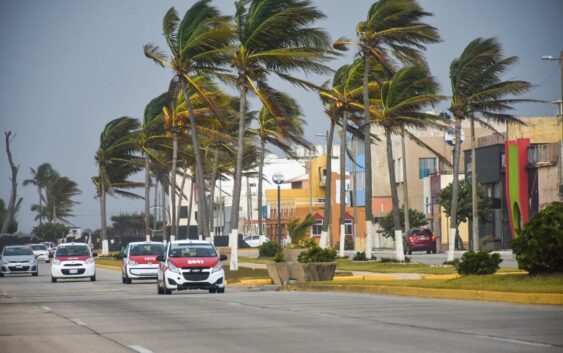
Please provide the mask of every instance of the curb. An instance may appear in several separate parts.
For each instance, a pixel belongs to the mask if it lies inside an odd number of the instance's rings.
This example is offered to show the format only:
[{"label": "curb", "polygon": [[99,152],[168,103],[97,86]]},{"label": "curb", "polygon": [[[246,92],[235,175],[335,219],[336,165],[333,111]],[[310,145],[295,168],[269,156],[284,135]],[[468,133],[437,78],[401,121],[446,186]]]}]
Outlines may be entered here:
[{"label": "curb", "polygon": [[100,264],[96,264],[96,268],[106,269],[110,270],[121,271],[121,267],[115,266],[106,265]]},{"label": "curb", "polygon": [[334,284],[332,285],[309,285],[307,286],[295,285],[282,286],[281,290],[312,291],[337,292],[348,292],[389,295],[410,296],[429,298],[492,301],[527,304],[563,305],[563,294],[549,293],[522,293],[467,290],[441,289],[393,286],[365,285],[342,285]]},{"label": "curb", "polygon": [[272,284],[272,283],[271,279],[242,279],[238,282],[242,285],[267,285]]}]

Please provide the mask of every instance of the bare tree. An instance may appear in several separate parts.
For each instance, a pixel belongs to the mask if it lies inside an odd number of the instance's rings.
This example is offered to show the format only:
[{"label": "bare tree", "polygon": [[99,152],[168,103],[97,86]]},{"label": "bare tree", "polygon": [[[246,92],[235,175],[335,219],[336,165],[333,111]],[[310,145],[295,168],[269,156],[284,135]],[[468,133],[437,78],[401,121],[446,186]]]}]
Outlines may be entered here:
[{"label": "bare tree", "polygon": [[[10,179],[12,184],[11,193],[6,213],[6,217],[4,219],[0,233],[4,234],[8,232],[9,225],[13,220],[15,215],[17,194],[17,174],[19,169],[19,165],[15,165],[10,148],[10,143],[13,138],[11,138],[12,133],[13,132],[9,131],[5,133],[5,142],[7,155],[11,170],[11,175],[12,175]],[[17,202],[20,203],[21,199]]]}]

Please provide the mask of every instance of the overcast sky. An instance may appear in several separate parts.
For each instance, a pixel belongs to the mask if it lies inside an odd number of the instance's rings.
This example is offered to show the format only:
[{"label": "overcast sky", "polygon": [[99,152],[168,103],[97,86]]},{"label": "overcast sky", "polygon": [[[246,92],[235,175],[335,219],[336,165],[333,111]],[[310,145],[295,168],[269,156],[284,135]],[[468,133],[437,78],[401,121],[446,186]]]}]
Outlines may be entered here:
[{"label": "overcast sky", "polygon": [[[30,169],[48,161],[62,174],[77,182],[82,190],[72,223],[85,228],[98,229],[100,224],[99,208],[91,178],[96,172],[94,156],[102,129],[109,120],[126,115],[140,118],[147,102],[167,89],[171,74],[144,57],[142,48],[145,43],[153,42],[165,47],[161,33],[162,17],[172,5],[183,14],[194,1],[106,0],[77,1],[67,0],[0,0],[0,125],[2,132],[0,159],[0,197],[7,203],[10,191],[10,171],[4,147],[4,131],[11,130],[15,135],[12,145],[13,157],[20,166],[18,195],[25,198],[17,218],[21,231],[28,232],[35,224],[29,205],[38,202],[36,188],[22,186],[22,181],[30,177]],[[435,15],[426,21],[439,29],[444,42],[428,47],[427,57],[432,73],[439,81],[443,94],[450,94],[448,75],[449,64],[471,40],[477,37],[497,37],[503,45],[506,54],[519,56],[519,62],[506,77],[531,81],[536,87],[527,97],[552,101],[561,96],[558,62],[539,60],[544,55],[558,56],[563,47],[563,0],[428,0],[420,2],[425,9]],[[328,16],[321,24],[335,40],[342,36],[354,38],[356,24],[363,19],[373,1],[353,0],[317,0],[313,2]],[[284,84],[275,84],[278,88],[291,93],[300,102],[308,122],[305,135],[313,142],[319,144],[323,142],[316,134],[329,128],[320,103],[315,95]],[[108,202],[108,219],[113,213],[142,211],[143,202],[110,198]],[[516,114],[520,116],[553,116],[555,108],[550,104],[517,105]],[[234,0],[224,1],[215,0],[215,4],[226,14],[234,13]],[[352,59],[349,55],[336,61],[331,65],[336,68]],[[319,83],[331,77],[318,78]]]}]

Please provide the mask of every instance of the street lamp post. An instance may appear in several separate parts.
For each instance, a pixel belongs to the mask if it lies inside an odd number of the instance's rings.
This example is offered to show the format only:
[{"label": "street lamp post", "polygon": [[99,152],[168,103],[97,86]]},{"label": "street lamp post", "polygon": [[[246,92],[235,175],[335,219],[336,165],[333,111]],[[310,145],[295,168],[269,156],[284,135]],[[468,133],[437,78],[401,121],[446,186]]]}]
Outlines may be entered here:
[{"label": "street lamp post", "polygon": [[277,184],[277,212],[278,234],[278,241],[281,246],[282,240],[282,236],[281,215],[281,201],[280,203],[281,195],[280,186],[284,181],[284,177],[283,173],[279,172],[277,172],[273,175],[272,179],[275,184]]},{"label": "street lamp post", "polygon": [[[561,95],[561,99],[558,103],[558,112],[561,119],[561,127],[562,131],[561,132],[562,136],[561,137],[560,144],[563,143],[563,49],[560,53],[559,58],[551,56],[543,56],[541,60],[559,61],[560,67],[560,75]],[[560,151],[559,162],[559,198],[563,203],[563,156]]]}]

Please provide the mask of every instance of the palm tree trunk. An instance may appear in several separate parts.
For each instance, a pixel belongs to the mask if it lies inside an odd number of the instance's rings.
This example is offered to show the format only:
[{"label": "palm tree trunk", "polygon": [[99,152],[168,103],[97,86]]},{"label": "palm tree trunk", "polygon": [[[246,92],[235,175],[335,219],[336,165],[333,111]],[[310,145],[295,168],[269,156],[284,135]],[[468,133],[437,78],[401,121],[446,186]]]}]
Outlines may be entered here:
[{"label": "palm tree trunk", "polygon": [[148,154],[144,151],[145,167],[145,212],[144,216],[145,232],[146,241],[150,241],[150,171],[149,158]]},{"label": "palm tree trunk", "polygon": [[191,218],[193,210],[193,205],[194,185],[194,180],[193,176],[190,180],[190,195],[188,207],[188,218],[187,225],[188,229],[190,228],[191,224]]},{"label": "palm tree trunk", "polygon": [[107,235],[106,211],[106,192],[105,187],[102,180],[101,182],[100,189],[100,196],[101,230],[102,252],[102,256],[109,256],[109,251]]},{"label": "palm tree trunk", "polygon": [[327,148],[326,165],[325,188],[325,209],[322,229],[321,233],[320,246],[322,248],[327,248],[327,235],[332,238],[332,232],[330,232],[329,228],[331,224],[331,208],[332,204],[331,191],[331,176],[332,170],[331,166],[332,158],[332,144],[335,126],[335,122],[331,118],[331,123],[329,132],[327,138]]},{"label": "palm tree trunk", "polygon": [[4,221],[3,221],[0,233],[3,234],[7,233],[10,225],[15,217],[16,210],[17,188],[17,174],[19,169],[19,165],[16,165],[13,160],[11,151],[10,146],[10,141],[11,131],[5,133],[5,143],[7,155],[11,170],[11,190],[10,197],[6,211]]},{"label": "palm tree trunk", "polygon": [[348,118],[347,113],[344,113],[343,120],[342,129],[342,133],[340,139],[340,206],[340,215],[339,254],[340,258],[344,256],[345,230],[345,220],[346,198],[346,189],[345,191],[346,183],[345,179],[346,163],[346,140],[347,120]]},{"label": "palm tree trunk", "polygon": [[477,166],[475,146],[475,130],[474,121],[473,117],[470,118],[471,128],[471,164],[472,168],[471,170],[472,200],[472,236],[473,250],[478,252],[479,248],[479,231],[478,214],[477,183]]},{"label": "palm tree trunk", "polygon": [[186,81],[184,77],[180,77],[184,97],[187,107],[189,116],[192,135],[192,141],[196,163],[195,170],[196,168],[196,182],[198,194],[198,213],[201,217],[201,221],[203,240],[209,236],[207,208],[205,194],[205,183],[203,165],[199,141],[199,136],[197,131],[197,127],[191,101],[186,86]]},{"label": "palm tree trunk", "polygon": [[405,234],[410,229],[409,208],[408,191],[407,172],[406,153],[405,134],[405,130],[402,126],[401,136],[402,154],[402,160],[403,182],[403,192],[404,198],[403,202],[404,214],[404,218]]},{"label": "palm tree trunk", "polygon": [[[371,147],[370,124],[368,124],[370,120],[369,113],[369,92],[368,88],[369,80],[369,56],[367,52],[364,52],[364,64],[363,87],[364,120],[364,156],[365,178],[365,212],[366,234],[366,238],[365,251],[367,259],[372,259],[372,248],[374,244],[372,243],[373,235],[373,227],[374,229],[372,210],[372,178],[371,155]],[[379,247],[378,237],[376,239],[375,248]]]},{"label": "palm tree trunk", "polygon": [[211,236],[210,242],[214,243],[215,230],[214,225],[215,205],[214,201],[215,189],[217,177],[218,164],[219,158],[219,147],[215,146],[214,154],[214,158],[211,177],[210,182],[210,188],[209,211],[209,220],[210,238]]},{"label": "palm tree trunk", "polygon": [[244,147],[245,116],[246,110],[246,85],[241,81],[240,88],[239,126],[237,146],[237,156],[234,179],[234,185],[232,198],[231,217],[231,230],[229,238],[229,241],[231,249],[231,255],[230,270],[238,270],[238,230],[239,212],[240,198],[242,183],[242,170]]},{"label": "palm tree trunk", "polygon": [[41,187],[38,186],[39,200],[39,224],[42,225],[43,214],[42,213],[42,200]]},{"label": "palm tree trunk", "polygon": [[395,239],[396,259],[400,261],[404,261],[403,242],[399,210],[399,205],[396,181],[394,164],[393,157],[391,135],[391,131],[389,127],[385,127],[386,143],[387,151],[387,161],[390,180],[390,187],[392,200],[393,212],[392,210],[393,218],[394,231]]},{"label": "palm tree trunk", "polygon": [[455,119],[455,143],[454,150],[452,192],[451,209],[450,213],[449,248],[447,256],[447,261],[454,261],[454,255],[455,241],[457,229],[457,212],[458,204],[459,182],[459,168],[461,144],[461,118],[456,116]]},{"label": "palm tree trunk", "polygon": [[172,133],[173,137],[173,145],[172,166],[170,186],[171,205],[170,209],[171,213],[171,230],[170,241],[174,241],[176,236],[177,236],[175,228],[176,220],[176,181],[177,159],[177,155],[178,145],[177,134],[175,131]]},{"label": "palm tree trunk", "polygon": [[[158,198],[158,183],[155,177],[155,181],[154,200],[154,206],[157,206]],[[157,228],[157,209],[158,208],[154,207],[153,224],[153,230],[156,230]]]},{"label": "palm tree trunk", "polygon": [[168,217],[166,217],[166,184],[165,186],[163,182],[162,187],[162,193],[161,197],[162,209],[162,240],[165,244],[168,239],[168,236],[166,226],[168,223]]},{"label": "palm tree trunk", "polygon": [[[262,212],[263,204],[263,194],[262,196],[263,188],[263,175],[265,148],[265,143],[264,139],[260,139],[259,163],[258,182],[258,219],[259,235],[264,235],[263,226],[263,216]],[[311,186],[308,187],[311,188]]]}]

